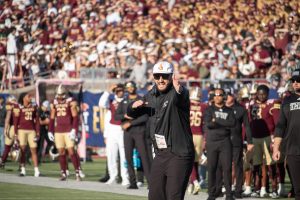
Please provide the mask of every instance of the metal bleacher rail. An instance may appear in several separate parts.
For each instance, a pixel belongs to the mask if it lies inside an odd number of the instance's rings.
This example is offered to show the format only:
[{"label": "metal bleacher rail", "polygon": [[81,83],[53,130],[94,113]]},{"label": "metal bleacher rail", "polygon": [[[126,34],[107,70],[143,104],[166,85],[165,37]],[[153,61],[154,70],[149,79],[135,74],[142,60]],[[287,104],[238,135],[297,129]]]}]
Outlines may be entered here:
[{"label": "metal bleacher rail", "polygon": [[[111,72],[111,69],[103,68],[81,68],[79,73],[80,75],[78,79],[84,81],[84,89],[92,91],[101,91],[108,90],[112,84],[119,83],[123,83],[128,80],[125,76],[125,69],[116,69],[116,73],[118,74],[116,78],[109,78],[109,72]],[[181,82],[188,87],[195,85],[202,87],[202,89],[208,88],[210,84],[219,83],[222,85],[239,86],[246,84],[259,83],[268,83],[267,79],[257,79],[244,78],[240,79],[231,79],[217,80],[205,79],[185,80]],[[41,72],[34,76],[27,76],[23,77],[22,81],[24,82],[25,87],[32,87],[37,79],[50,79],[56,77],[57,71],[53,71],[49,70],[50,71]],[[18,80],[12,80],[12,87],[8,89],[8,81],[1,82],[1,88],[9,92],[22,89],[18,87]]]},{"label": "metal bleacher rail", "polygon": [[[33,87],[35,82],[38,78],[47,79],[52,78],[54,72],[50,70],[48,71],[40,72],[35,75],[20,77],[16,78],[12,78],[11,80],[6,79],[1,81],[0,87],[1,89],[0,91],[11,93],[11,92],[15,93],[17,92],[16,90],[26,89],[28,87]],[[9,81],[11,81],[11,86],[9,86]],[[21,85],[23,86],[20,86]]]},{"label": "metal bleacher rail", "polygon": [[[124,82],[127,80],[124,76],[125,69],[116,69],[118,75],[117,78],[108,78],[108,74],[110,71],[110,69],[104,68],[83,68],[81,69],[80,70],[80,79],[84,80],[86,84],[90,85],[90,88],[95,88],[99,89],[99,84],[103,85],[102,89],[108,89],[111,84],[115,83]],[[180,81],[188,87],[195,85],[202,87],[202,89],[208,88],[210,84],[220,83],[221,85],[225,85],[237,87],[241,86],[245,84],[262,83],[268,84],[268,80],[264,79],[243,78],[239,79],[226,79],[220,80],[204,79],[186,80]]]}]

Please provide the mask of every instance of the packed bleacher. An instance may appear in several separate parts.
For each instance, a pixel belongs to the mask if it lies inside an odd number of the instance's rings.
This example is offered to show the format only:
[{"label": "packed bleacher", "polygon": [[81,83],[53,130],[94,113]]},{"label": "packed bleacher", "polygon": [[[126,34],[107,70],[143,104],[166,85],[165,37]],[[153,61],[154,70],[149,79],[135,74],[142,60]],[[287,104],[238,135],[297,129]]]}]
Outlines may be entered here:
[{"label": "packed bleacher", "polygon": [[157,60],[166,60],[173,63],[183,80],[198,79],[207,79],[216,80],[246,78],[266,78],[273,88],[283,87],[289,78],[289,74],[299,63],[300,51],[299,40],[299,1],[291,0],[265,1],[261,0],[255,1],[248,0],[238,1],[211,1],[179,0],[169,1],[155,0],[131,1],[113,0],[109,1],[101,0],[94,1],[78,0],[34,1],[24,0],[1,1],[0,10],[0,48],[2,80],[5,84],[11,80],[17,82],[16,87],[24,86],[24,77],[42,77],[44,72],[51,72],[55,78],[80,78],[80,70],[87,68],[107,68],[109,78],[123,77],[137,82],[138,86],[142,86],[152,78],[148,75]]}]

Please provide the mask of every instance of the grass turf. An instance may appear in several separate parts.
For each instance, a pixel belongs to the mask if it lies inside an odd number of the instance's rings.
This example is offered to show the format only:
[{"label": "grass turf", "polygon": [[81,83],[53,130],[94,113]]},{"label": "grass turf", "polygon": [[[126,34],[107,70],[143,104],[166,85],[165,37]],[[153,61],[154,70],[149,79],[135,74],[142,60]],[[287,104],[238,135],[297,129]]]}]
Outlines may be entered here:
[{"label": "grass turf", "polygon": [[76,190],[66,189],[58,189],[45,187],[35,186],[24,185],[20,184],[2,183],[0,181],[0,200],[13,200],[17,199],[28,200],[70,200],[68,199],[77,200],[144,200],[148,199],[144,197],[139,197],[127,195],[114,194],[110,193],[99,192],[89,191]]},{"label": "grass turf", "polygon": [[[105,169],[106,159],[102,158],[98,158],[93,160],[93,162],[87,162],[82,164],[82,167],[84,172],[86,176],[83,180],[84,181],[98,181],[100,177],[104,175],[105,171]],[[60,177],[60,170],[59,163],[57,162],[53,162],[46,160],[47,161],[40,164],[39,168],[42,176],[58,178]],[[0,172],[5,173],[17,174],[19,173],[18,168],[18,163],[14,162],[7,162],[4,170],[0,170]],[[27,164],[26,168],[26,172],[28,176],[33,176],[34,173],[32,165]],[[75,179],[74,170],[73,166],[71,162],[68,162],[69,167],[71,175],[70,175],[69,179]],[[286,192],[287,192],[291,189],[290,181],[287,174],[286,175],[286,185],[285,183]],[[1,195],[2,197],[2,191],[6,191],[0,186],[0,200],[2,200]],[[78,199],[75,194],[75,199],[65,197],[67,198],[64,199],[70,199],[74,200],[77,198]],[[90,192],[82,191],[78,191],[79,193],[84,192],[84,193],[88,193]],[[102,193],[99,192],[91,192],[93,193],[97,193],[99,196],[99,193],[102,195]],[[126,197],[127,200],[132,199],[131,197],[129,198]],[[201,192],[206,192],[207,190],[205,189]],[[135,197],[137,198],[144,199],[141,197]],[[75,192],[78,190],[70,190]],[[118,196],[125,196],[123,195],[115,195]],[[103,198],[106,199],[112,199],[110,198]],[[53,189],[51,190],[55,190],[57,189]],[[27,186],[30,187],[32,186]],[[13,199],[15,198],[10,198]]]},{"label": "grass turf", "polygon": [[[89,181],[98,181],[100,177],[104,175],[105,171],[105,166],[106,160],[101,158],[97,158],[99,159],[94,159],[93,162],[89,162],[83,163],[81,167],[82,167],[86,177],[84,180]],[[41,176],[59,178],[60,176],[60,167],[58,162],[54,162],[48,161],[40,164],[39,169],[41,173]],[[0,170],[0,172],[6,173],[17,174],[19,173],[18,168],[18,163],[14,162],[8,162],[5,164],[5,168],[4,170]],[[29,164],[26,164],[26,175],[31,176],[33,176],[34,173],[33,166]],[[71,162],[68,162],[68,164],[71,176],[70,177],[71,179],[75,179],[75,174],[73,166]]]}]

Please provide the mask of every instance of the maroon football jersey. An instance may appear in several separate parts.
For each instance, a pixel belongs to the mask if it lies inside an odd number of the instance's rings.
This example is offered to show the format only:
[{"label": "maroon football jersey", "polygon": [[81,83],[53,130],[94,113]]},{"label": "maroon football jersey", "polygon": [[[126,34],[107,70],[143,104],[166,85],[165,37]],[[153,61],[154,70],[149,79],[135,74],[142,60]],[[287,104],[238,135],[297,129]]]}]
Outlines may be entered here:
[{"label": "maroon football jersey", "polygon": [[37,112],[37,107],[30,104],[29,105],[25,107],[26,106],[20,105],[19,108],[20,111],[19,114],[18,129],[31,130],[38,130],[37,125],[39,122]]},{"label": "maroon football jersey", "polygon": [[71,109],[74,105],[75,107],[77,106],[77,102],[72,98],[70,97],[61,102],[60,102],[56,99],[54,99],[53,104],[52,102],[51,108],[55,110],[55,127],[54,129],[55,133],[61,133],[70,132],[72,128],[73,119],[71,111]]},{"label": "maroon football jersey", "polygon": [[205,109],[207,108],[207,105],[203,103],[195,101],[191,101],[190,104],[190,126],[193,134],[196,135],[203,135],[203,121]]},{"label": "maroon football jersey", "polygon": [[250,119],[250,125],[252,132],[252,137],[255,138],[261,138],[269,136],[274,133],[273,132],[275,127],[275,125],[279,117],[280,106],[281,105],[273,101],[268,101],[264,103],[255,102],[250,105],[249,113]]},{"label": "maroon football jersey", "polygon": [[117,125],[121,125],[121,121],[118,121],[114,119],[115,113],[119,104],[120,103],[115,100],[114,99],[111,103],[110,101],[110,106],[109,108],[111,112],[111,117],[112,115],[110,122],[112,124]]},{"label": "maroon football jersey", "polygon": [[7,102],[6,105],[6,109],[7,111],[11,111],[12,113],[10,118],[10,122],[9,125],[12,126],[13,124],[13,118],[15,114],[13,113],[18,112],[19,112],[19,108],[18,103],[14,102]]}]

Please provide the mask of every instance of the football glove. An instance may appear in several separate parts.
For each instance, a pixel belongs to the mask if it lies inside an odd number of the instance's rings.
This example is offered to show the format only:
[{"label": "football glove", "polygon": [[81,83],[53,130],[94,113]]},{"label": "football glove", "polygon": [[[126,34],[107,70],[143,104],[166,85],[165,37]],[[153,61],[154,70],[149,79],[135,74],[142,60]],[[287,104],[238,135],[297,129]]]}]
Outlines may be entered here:
[{"label": "football glove", "polygon": [[76,138],[76,133],[75,129],[72,129],[69,133],[69,137],[71,140],[75,140]]},{"label": "football glove", "polygon": [[54,136],[52,132],[48,132],[48,137],[50,141],[54,142]]}]

